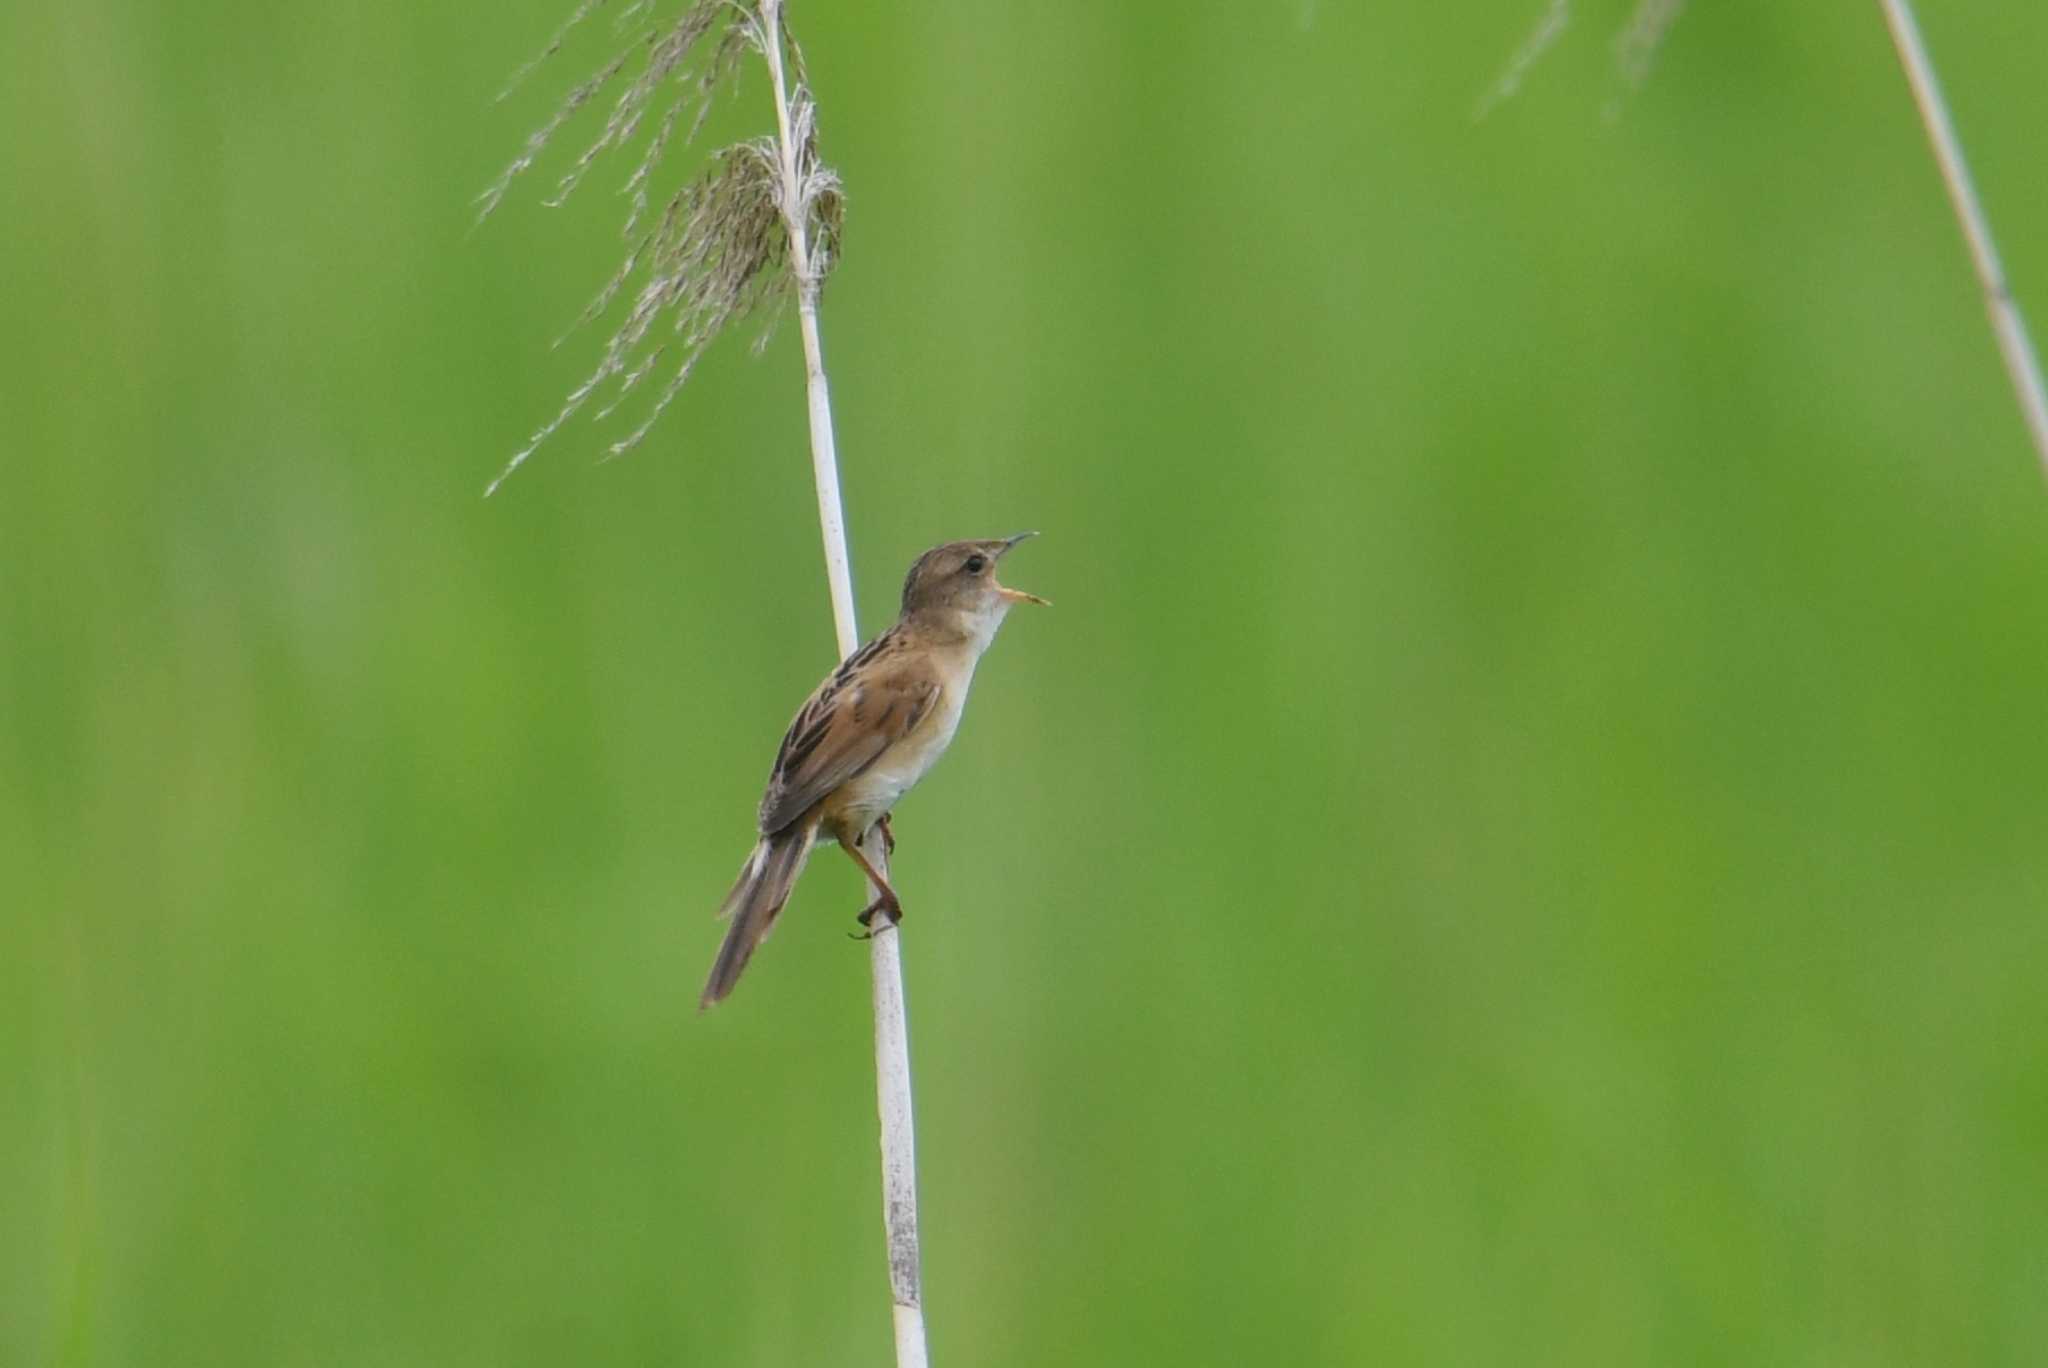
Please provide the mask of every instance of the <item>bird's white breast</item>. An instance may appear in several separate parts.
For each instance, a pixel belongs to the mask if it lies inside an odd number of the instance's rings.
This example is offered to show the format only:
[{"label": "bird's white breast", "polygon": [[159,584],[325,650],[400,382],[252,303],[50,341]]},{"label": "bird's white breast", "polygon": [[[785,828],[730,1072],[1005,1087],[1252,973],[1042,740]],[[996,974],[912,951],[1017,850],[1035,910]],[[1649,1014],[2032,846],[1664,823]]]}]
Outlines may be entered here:
[{"label": "bird's white breast", "polygon": [[844,786],[834,804],[856,829],[862,829],[892,809],[896,802],[930,770],[950,744],[958,727],[972,675],[972,668],[941,689],[939,699],[913,729],[882,753],[868,769]]}]

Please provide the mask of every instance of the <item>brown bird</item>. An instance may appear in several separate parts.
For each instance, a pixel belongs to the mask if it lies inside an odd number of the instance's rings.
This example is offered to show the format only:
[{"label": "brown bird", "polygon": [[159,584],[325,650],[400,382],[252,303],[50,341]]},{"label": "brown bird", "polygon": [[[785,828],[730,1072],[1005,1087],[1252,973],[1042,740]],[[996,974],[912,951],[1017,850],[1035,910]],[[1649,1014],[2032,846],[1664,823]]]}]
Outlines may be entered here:
[{"label": "brown bird", "polygon": [[903,908],[893,888],[859,847],[878,823],[887,848],[894,849],[887,817],[897,801],[939,760],[955,734],[978,662],[1013,604],[1047,600],[997,583],[995,563],[1032,532],[1002,540],[948,542],[921,555],[907,574],[898,622],[845,659],[800,708],[781,743],[759,810],[760,838],[719,912],[732,922],[702,992],[701,1009],[727,996],[787,901],[819,833],[837,840],[878,889],[879,895],[859,916],[864,927],[879,912],[899,922]]}]

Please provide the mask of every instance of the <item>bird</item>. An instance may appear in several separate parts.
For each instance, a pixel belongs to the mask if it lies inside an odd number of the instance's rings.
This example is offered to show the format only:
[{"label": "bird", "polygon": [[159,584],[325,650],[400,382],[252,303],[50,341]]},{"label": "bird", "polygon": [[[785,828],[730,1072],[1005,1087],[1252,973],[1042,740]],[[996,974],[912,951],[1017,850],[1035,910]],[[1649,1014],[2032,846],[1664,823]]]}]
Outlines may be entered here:
[{"label": "bird", "polygon": [[954,738],[978,663],[1012,607],[1020,603],[1047,604],[1047,599],[998,583],[995,566],[1033,532],[1002,539],[954,541],[929,549],[914,562],[905,578],[898,621],[845,658],[802,704],[782,738],[758,812],[758,839],[719,911],[730,923],[699,1000],[704,1011],[730,994],[756,948],[774,925],[820,836],[837,841],[870,880],[878,895],[858,916],[865,928],[880,914],[893,925],[903,918],[902,904],[892,885],[861,849],[870,832],[879,828],[887,852],[895,846],[888,819],[897,801],[930,770]]}]

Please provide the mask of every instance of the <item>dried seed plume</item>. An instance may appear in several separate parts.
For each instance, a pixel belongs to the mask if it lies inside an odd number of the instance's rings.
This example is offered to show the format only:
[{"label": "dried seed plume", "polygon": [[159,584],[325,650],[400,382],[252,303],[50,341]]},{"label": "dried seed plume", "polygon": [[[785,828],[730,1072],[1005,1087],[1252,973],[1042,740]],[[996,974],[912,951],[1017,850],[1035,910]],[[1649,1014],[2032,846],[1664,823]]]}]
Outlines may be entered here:
[{"label": "dried seed plume", "polygon": [[[1615,67],[1630,93],[1641,88],[1647,79],[1665,39],[1684,9],[1686,0],[1637,0],[1628,19],[1611,41]],[[1574,17],[1573,0],[1548,0],[1545,9],[1494,82],[1477,103],[1473,118],[1479,121],[1519,92],[1526,79],[1571,25]],[[1621,105],[1618,98],[1607,105],[1608,117],[1617,116]]]},{"label": "dried seed plume", "polygon": [[1631,89],[1640,89],[1648,77],[1666,37],[1685,7],[1685,0],[1640,0],[1629,20],[1612,42],[1616,65]]},{"label": "dried seed plume", "polygon": [[1484,118],[1493,108],[1515,96],[1529,73],[1571,23],[1571,0],[1550,0],[1548,7],[1514,54],[1493,86],[1478,103],[1473,114],[1475,122]]},{"label": "dried seed plume", "polygon": [[[611,91],[603,122],[557,179],[545,204],[561,205],[607,154],[638,147],[620,191],[627,198],[621,259],[569,331],[594,323],[626,299],[595,367],[486,488],[487,496],[598,395],[597,418],[608,418],[666,361],[670,367],[639,423],[607,447],[607,460],[637,446],[692,375],[706,350],[730,324],[762,311],[770,321],[755,343],[764,346],[779,308],[792,293],[813,298],[837,257],[843,216],[842,184],[819,154],[816,106],[779,7],[754,0],[688,0],[665,18],[658,0],[628,0],[612,23],[619,47],[571,89],[479,199],[479,220],[490,215],[570,123]],[[772,44],[791,72],[775,136],[745,140],[709,154],[695,174],[657,203],[653,188],[673,150],[693,142],[720,91],[733,83],[748,52],[766,57]],[[560,53],[606,0],[582,0],[536,58],[516,73],[505,95]],[[809,249],[800,263],[791,259],[791,230],[800,224]],[[785,175],[781,130],[791,139],[796,178]]]}]

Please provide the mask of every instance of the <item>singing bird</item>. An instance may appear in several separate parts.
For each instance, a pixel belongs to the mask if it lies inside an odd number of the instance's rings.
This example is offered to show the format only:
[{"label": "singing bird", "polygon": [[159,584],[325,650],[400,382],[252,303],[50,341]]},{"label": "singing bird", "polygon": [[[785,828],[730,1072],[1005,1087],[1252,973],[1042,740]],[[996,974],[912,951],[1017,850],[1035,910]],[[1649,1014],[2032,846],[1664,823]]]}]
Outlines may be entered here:
[{"label": "singing bird", "polygon": [[996,563],[1032,532],[1004,539],[953,542],[928,550],[909,568],[897,623],[847,657],[804,703],[784,735],[759,810],[759,839],[720,911],[731,923],[699,1001],[705,1009],[727,996],[785,904],[820,833],[838,842],[874,883],[879,895],[859,916],[864,927],[879,913],[900,921],[903,909],[894,889],[859,847],[878,824],[887,849],[894,849],[887,817],[897,801],[931,769],[954,737],[978,662],[1014,603],[1046,604],[1046,599],[998,583]]}]

